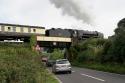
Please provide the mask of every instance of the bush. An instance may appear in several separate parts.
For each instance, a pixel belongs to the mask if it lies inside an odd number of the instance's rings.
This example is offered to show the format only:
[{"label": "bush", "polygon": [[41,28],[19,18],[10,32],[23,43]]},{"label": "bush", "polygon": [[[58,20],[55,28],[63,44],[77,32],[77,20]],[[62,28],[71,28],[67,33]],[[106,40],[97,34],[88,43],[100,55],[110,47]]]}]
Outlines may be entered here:
[{"label": "bush", "polygon": [[78,55],[78,59],[77,57],[78,60],[76,61],[81,62],[93,62],[95,59],[95,57],[91,51],[87,50],[82,52],[81,51]]},{"label": "bush", "polygon": [[14,45],[10,45],[10,47],[8,43],[7,47],[6,45],[2,47],[0,47],[0,83],[41,83],[43,78],[44,70],[41,66],[41,64],[39,60],[36,60],[36,57],[38,57],[38,54],[35,52],[30,50],[32,49],[28,48],[30,47],[20,46],[21,45],[17,46],[21,48],[18,48]]},{"label": "bush", "polygon": [[107,40],[98,38],[91,38],[87,40],[86,40],[81,43],[78,44],[78,46],[73,46],[75,47],[71,48],[75,50],[71,50],[73,54],[76,53],[74,54],[78,54],[73,56],[77,56],[77,60],[80,62],[84,62],[82,61],[86,62],[84,61],[89,62],[93,62],[98,61],[99,62],[101,58],[103,53],[104,45]]},{"label": "bush", "polygon": [[33,51],[34,49],[34,48],[37,44],[36,37],[33,33],[30,38],[30,45],[32,49]]},{"label": "bush", "polygon": [[[106,40],[104,44],[103,43],[103,47],[101,53],[100,52],[99,56],[97,56],[98,61],[102,63],[108,62],[111,61],[112,55],[111,50],[112,52],[112,41],[110,40]],[[100,50],[101,50],[101,49],[100,48]]]},{"label": "bush", "polygon": [[50,58],[51,59],[55,60],[59,59],[63,59],[64,58],[64,54],[61,50],[57,49],[53,49],[55,50],[51,53]]},{"label": "bush", "polygon": [[76,48],[78,47],[72,46],[74,47],[70,47],[67,51],[68,51],[68,57],[67,55],[68,60],[72,61],[76,60],[76,59],[78,55],[78,50]]}]

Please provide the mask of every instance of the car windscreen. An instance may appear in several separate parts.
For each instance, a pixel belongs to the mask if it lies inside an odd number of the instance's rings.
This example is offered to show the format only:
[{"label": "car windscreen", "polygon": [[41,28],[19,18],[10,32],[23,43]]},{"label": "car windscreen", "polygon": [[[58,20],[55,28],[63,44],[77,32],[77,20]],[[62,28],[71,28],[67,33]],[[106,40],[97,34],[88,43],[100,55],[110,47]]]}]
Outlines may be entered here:
[{"label": "car windscreen", "polygon": [[66,60],[61,60],[56,62],[58,64],[66,64],[70,62]]}]

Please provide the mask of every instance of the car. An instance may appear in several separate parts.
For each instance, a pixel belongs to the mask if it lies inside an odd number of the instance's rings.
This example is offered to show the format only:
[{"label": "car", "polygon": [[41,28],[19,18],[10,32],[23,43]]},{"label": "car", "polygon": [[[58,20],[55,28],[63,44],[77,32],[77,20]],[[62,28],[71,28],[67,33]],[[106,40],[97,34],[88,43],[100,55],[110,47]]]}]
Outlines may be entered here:
[{"label": "car", "polygon": [[60,60],[56,60],[55,64],[53,65],[52,70],[53,73],[62,72],[67,72],[71,74],[72,73],[71,66],[70,62],[66,59],[58,59]]},{"label": "car", "polygon": [[55,64],[55,60],[48,59],[46,63],[46,65],[47,67],[51,67]]},{"label": "car", "polygon": [[42,62],[47,62],[48,58],[47,56],[42,56],[41,60],[42,58]]}]

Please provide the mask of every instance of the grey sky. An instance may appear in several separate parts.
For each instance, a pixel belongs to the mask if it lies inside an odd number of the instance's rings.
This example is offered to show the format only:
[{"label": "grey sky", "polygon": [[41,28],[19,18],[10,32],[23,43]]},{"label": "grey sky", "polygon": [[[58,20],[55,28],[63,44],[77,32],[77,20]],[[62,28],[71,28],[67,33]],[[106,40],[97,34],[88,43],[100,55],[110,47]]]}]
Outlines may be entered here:
[{"label": "grey sky", "polygon": [[90,16],[93,22],[92,25],[88,25],[88,24],[82,22],[82,20],[77,20],[72,16],[67,15],[69,14],[63,14],[63,12],[60,8],[56,8],[49,0],[0,0],[0,22],[3,23],[9,23],[20,24],[35,25],[44,26],[47,28],[55,27],[68,28],[76,28],[86,30],[96,30],[101,32],[104,33],[105,37],[115,34],[113,32],[114,30],[117,26],[117,22],[123,18],[125,17],[125,0],[74,0],[78,5],[79,3],[80,7],[84,9]]}]

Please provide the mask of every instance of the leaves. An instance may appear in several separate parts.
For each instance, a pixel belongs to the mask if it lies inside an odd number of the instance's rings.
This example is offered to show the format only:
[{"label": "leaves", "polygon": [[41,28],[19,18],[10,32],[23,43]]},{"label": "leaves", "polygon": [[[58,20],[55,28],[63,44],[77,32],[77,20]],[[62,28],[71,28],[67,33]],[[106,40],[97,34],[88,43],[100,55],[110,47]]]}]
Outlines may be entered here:
[{"label": "leaves", "polygon": [[121,19],[123,20],[120,20],[118,24],[118,28],[115,29],[115,34],[113,44],[113,50],[112,48],[113,51],[112,55],[114,55],[114,60],[117,62],[124,63],[125,61],[125,19]]},{"label": "leaves", "polygon": [[92,38],[88,39],[80,43],[76,46],[71,47],[70,50],[70,56],[69,54],[70,58],[73,58],[73,60],[76,60],[80,62],[91,61],[89,62],[94,61],[95,61],[99,58],[98,57],[102,55],[104,47],[104,45],[107,40],[99,38]]},{"label": "leaves", "polygon": [[36,36],[35,35],[31,35],[30,40],[30,45],[31,47],[36,46],[37,42],[36,40]]},{"label": "leaves", "polygon": [[54,49],[53,53],[51,54],[50,59],[55,60],[59,59],[63,59],[64,58],[64,54],[61,50],[57,49]]},{"label": "leaves", "polygon": [[[18,45],[19,48],[18,48],[14,45],[10,45],[9,47],[9,43],[7,46],[5,45],[2,47],[0,47],[0,83],[42,83],[40,82],[42,81],[38,82],[38,80],[42,79],[43,73],[42,75],[43,67],[42,69],[41,64],[38,60],[34,60],[36,59],[34,58],[39,56],[35,56],[38,54],[33,51],[29,49],[29,47]],[[39,79],[37,78],[38,76],[39,78]],[[5,48],[6,46],[6,49],[3,48]]]}]

